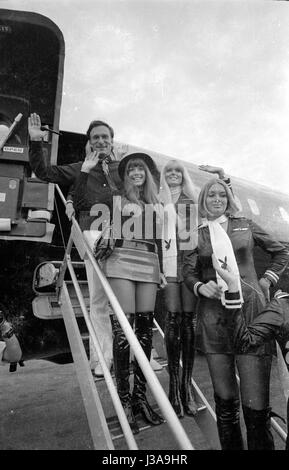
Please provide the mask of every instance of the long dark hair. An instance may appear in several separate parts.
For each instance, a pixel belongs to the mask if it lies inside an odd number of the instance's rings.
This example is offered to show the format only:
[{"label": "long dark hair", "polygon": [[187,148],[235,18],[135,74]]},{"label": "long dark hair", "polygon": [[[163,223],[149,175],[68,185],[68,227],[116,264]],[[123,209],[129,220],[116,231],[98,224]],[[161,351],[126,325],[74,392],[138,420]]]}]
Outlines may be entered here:
[{"label": "long dark hair", "polygon": [[[136,158],[134,159],[130,159],[127,164],[125,169],[124,180],[124,190],[126,198],[130,201],[139,205],[143,207],[144,204],[158,204],[159,202],[157,187],[153,177],[146,163],[140,158]],[[144,183],[142,187],[140,188],[134,185],[128,175],[128,173],[131,168],[138,166],[142,167],[145,171],[146,178]]]}]

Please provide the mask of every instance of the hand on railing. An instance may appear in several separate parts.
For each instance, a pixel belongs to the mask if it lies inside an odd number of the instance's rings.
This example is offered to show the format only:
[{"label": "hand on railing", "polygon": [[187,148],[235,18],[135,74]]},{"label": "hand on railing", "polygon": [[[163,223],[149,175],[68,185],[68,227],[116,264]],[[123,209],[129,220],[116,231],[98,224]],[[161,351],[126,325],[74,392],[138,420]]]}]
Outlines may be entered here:
[{"label": "hand on railing", "polygon": [[75,217],[75,210],[73,204],[73,202],[71,201],[67,201],[66,204],[66,208],[65,213],[69,220],[70,222],[72,218],[74,215]]}]

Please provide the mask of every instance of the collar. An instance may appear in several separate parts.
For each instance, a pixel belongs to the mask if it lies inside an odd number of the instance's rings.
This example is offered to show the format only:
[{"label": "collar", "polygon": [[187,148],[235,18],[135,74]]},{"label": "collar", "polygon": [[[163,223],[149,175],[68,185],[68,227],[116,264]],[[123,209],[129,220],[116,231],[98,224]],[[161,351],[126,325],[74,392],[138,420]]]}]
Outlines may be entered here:
[{"label": "collar", "polygon": [[209,224],[213,224],[217,223],[221,224],[226,222],[228,221],[228,217],[224,214],[223,215],[213,220],[209,220],[206,218],[202,218],[202,222],[201,227],[205,227],[209,225]]}]

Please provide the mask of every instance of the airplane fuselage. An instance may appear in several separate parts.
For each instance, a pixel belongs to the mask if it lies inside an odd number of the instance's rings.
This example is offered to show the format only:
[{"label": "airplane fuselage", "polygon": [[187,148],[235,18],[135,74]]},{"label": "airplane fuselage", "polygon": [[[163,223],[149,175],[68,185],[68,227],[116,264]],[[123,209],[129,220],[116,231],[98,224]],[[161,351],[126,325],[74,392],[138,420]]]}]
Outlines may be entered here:
[{"label": "airplane fuselage", "polygon": [[[30,357],[43,357],[69,350],[63,320],[44,321],[33,316],[31,305],[35,293],[32,287],[34,269],[43,261],[62,261],[70,231],[70,224],[65,214],[65,209],[52,184],[40,181],[32,175],[28,157],[29,147],[27,121],[30,111],[39,113],[44,123],[57,130],[59,125],[64,61],[64,39],[58,27],[47,18],[34,13],[0,10],[0,50],[3,61],[0,82],[1,89],[0,112],[0,257],[1,261],[0,280],[0,300],[25,345],[25,354]],[[233,190],[241,209],[240,214],[252,219],[281,242],[289,244],[289,196],[251,182],[232,177]],[[52,163],[65,164],[83,160],[86,138],[84,134],[61,131],[62,136],[48,134],[44,144],[45,158]],[[199,170],[192,154],[192,162],[183,161],[189,172],[193,182],[199,189],[213,176]],[[270,257],[257,247],[255,254],[256,269],[260,277],[264,271]],[[160,169],[172,157],[148,150],[144,150],[153,157]],[[143,149],[130,145],[115,142],[115,146],[120,155]],[[289,289],[288,271],[280,281],[281,288]],[[157,309],[162,308],[162,302],[157,302]],[[17,122],[19,114],[23,115],[21,121]],[[68,188],[61,188],[65,195]],[[78,260],[75,249],[72,254]]]}]

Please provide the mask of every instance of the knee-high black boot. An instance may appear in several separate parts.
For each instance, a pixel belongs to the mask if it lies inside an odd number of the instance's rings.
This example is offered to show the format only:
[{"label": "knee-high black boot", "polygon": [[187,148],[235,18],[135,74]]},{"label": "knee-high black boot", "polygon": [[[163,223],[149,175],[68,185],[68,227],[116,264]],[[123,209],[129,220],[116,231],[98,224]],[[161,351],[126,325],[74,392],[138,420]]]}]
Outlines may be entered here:
[{"label": "knee-high black boot", "polygon": [[[157,425],[162,423],[163,419],[155,412],[153,410],[149,404],[146,397],[146,379],[136,359],[134,360],[134,385],[132,397],[132,409],[135,414],[141,413],[145,420],[152,424]],[[152,339],[153,333],[152,329],[153,323],[153,312],[144,312],[142,313],[136,313],[135,318],[135,334],[149,361],[150,360],[152,345]]]},{"label": "knee-high black boot", "polygon": [[[126,415],[128,421],[134,434],[138,433],[139,429],[132,410],[129,380],[129,369],[130,349],[129,344],[116,316],[112,314],[111,318],[113,337],[113,352],[114,368],[118,393]],[[134,316],[132,313],[128,318],[131,325],[133,325]]]},{"label": "knee-high black boot", "polygon": [[194,398],[192,388],[191,382],[194,359],[194,342],[193,317],[193,313],[183,312],[182,316],[181,325],[181,339],[182,361],[182,372],[181,393],[181,397],[183,408],[185,413],[190,416],[194,416],[197,412],[197,405]]},{"label": "knee-high black boot", "polygon": [[214,394],[216,414],[217,418],[217,424],[220,442],[221,444],[222,450],[243,450],[243,443],[240,425],[239,414],[240,403],[239,398],[223,399],[218,396],[219,395]]},{"label": "knee-high black boot", "polygon": [[247,430],[247,440],[248,450],[274,450],[274,442],[273,437],[271,432],[271,428],[270,415],[271,409],[272,408],[268,407],[262,410],[257,410],[249,408],[250,407],[243,406],[243,413],[246,426]]},{"label": "knee-high black boot", "polygon": [[285,450],[289,450],[289,398],[287,398],[287,436]]},{"label": "knee-high black boot", "polygon": [[180,393],[180,389],[179,366],[181,345],[180,328],[181,314],[177,312],[172,312],[168,311],[166,316],[165,323],[165,342],[167,354],[168,361],[169,381],[169,394],[168,396],[171,404],[178,417],[183,417],[183,410]]}]

